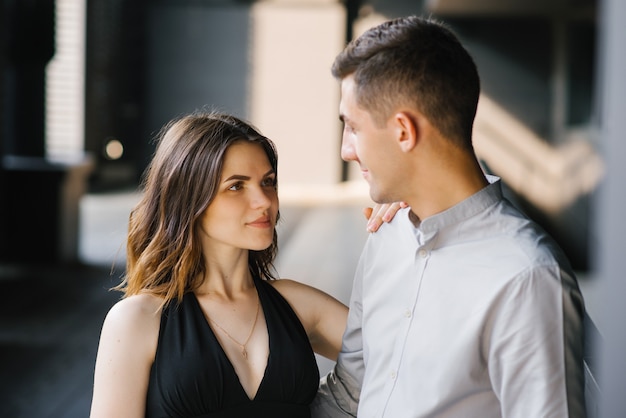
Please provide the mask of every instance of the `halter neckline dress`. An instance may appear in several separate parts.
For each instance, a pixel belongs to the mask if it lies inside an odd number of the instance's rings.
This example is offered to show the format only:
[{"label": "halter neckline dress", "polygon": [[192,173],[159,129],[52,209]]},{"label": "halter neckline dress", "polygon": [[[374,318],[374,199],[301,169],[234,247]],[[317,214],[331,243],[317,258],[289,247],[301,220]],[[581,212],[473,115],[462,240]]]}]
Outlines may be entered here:
[{"label": "halter neckline dress", "polygon": [[180,304],[171,303],[163,309],[155,359],[151,369],[147,397],[146,418],[228,418],[233,417],[310,418],[310,405],[317,392],[319,381],[319,372],[314,354],[303,326],[289,304],[271,284],[264,280],[254,279],[267,326],[269,339],[269,357],[263,378],[254,398],[250,399],[241,385],[235,370],[212,330],[193,291],[186,294]]}]

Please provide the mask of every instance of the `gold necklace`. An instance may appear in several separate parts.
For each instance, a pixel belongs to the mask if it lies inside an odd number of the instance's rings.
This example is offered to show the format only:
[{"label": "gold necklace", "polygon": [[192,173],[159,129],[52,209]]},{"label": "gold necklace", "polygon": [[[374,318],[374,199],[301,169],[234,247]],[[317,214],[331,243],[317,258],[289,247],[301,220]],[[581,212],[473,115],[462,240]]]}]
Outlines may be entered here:
[{"label": "gold necklace", "polygon": [[248,336],[243,344],[239,342],[235,339],[222,327],[216,322],[213,319],[209,318],[210,322],[212,323],[226,335],[230,339],[234,342],[241,347],[242,355],[247,361],[248,352],[247,354],[246,346],[249,341],[256,326],[257,321],[260,308],[260,301],[257,297],[257,307],[253,325]]}]

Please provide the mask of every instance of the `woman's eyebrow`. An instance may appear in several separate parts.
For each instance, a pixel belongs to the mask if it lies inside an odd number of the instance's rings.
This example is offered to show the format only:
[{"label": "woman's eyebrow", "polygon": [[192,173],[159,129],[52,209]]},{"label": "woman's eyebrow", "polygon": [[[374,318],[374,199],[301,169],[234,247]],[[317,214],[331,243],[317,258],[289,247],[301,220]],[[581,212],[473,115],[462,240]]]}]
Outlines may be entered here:
[{"label": "woman's eyebrow", "polygon": [[[235,174],[231,176],[224,180],[224,182],[226,182],[234,180],[247,181],[251,179],[251,178],[252,177],[243,175],[237,174]],[[261,177],[266,177],[275,173],[275,169],[270,169]]]},{"label": "woman's eyebrow", "polygon": [[227,182],[233,180],[250,180],[250,178],[251,177],[242,175],[236,174],[234,175],[233,175],[224,180],[224,182]]}]

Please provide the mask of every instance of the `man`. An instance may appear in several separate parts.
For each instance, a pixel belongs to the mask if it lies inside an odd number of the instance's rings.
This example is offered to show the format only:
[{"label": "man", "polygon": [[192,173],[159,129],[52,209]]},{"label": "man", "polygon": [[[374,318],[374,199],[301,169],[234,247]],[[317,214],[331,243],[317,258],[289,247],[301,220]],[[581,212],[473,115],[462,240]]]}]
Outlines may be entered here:
[{"label": "man", "polygon": [[368,238],[357,269],[343,346],[334,370],[323,380],[313,410],[314,417],[354,416],[365,417],[584,417],[583,326],[584,304],[574,275],[559,247],[538,225],[524,216],[502,197],[500,180],[484,174],[472,148],[472,127],[480,90],[476,65],[453,33],[442,24],[429,19],[407,17],[386,22],[370,30],[348,45],[333,63],[332,74],[341,81],[340,117],[344,123],[342,159],[358,163],[375,202],[403,201],[410,205]]}]

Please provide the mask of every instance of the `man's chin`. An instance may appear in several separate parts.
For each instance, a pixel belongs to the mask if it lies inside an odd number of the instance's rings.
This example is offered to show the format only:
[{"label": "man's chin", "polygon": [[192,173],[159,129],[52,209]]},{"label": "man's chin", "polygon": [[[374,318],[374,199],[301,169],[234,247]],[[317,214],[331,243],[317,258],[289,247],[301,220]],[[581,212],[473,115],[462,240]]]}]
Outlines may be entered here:
[{"label": "man's chin", "polygon": [[377,204],[384,204],[396,202],[397,200],[390,199],[389,196],[383,194],[379,191],[370,185],[370,196],[371,200]]}]

